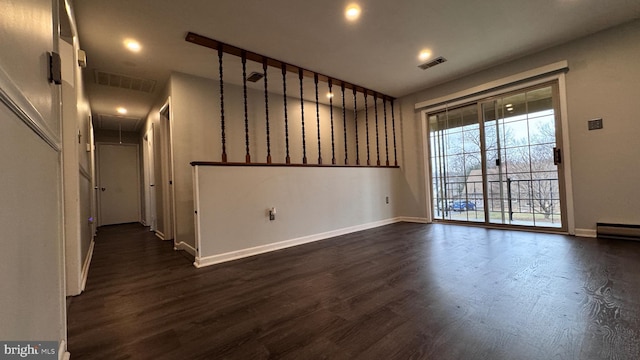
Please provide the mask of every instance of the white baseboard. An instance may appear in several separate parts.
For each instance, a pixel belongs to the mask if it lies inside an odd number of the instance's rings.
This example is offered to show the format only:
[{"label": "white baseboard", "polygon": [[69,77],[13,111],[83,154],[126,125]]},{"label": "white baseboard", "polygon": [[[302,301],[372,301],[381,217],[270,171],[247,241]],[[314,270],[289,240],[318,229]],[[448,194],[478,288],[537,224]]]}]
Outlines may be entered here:
[{"label": "white baseboard", "polygon": [[92,258],[93,252],[94,252],[95,240],[92,239],[83,267],[82,272],[82,276],[80,292],[83,292],[85,289],[88,276],[89,269]]},{"label": "white baseboard", "polygon": [[597,238],[597,231],[594,229],[580,229],[576,228],[575,231],[575,235],[581,237]]},{"label": "white baseboard", "polygon": [[196,257],[194,264],[195,267],[200,268],[224,262],[235,260],[260,254],[304,244],[327,239],[351,233],[374,228],[395,223],[404,221],[403,218],[393,218],[374,222],[321,233],[259,246],[250,248],[242,249],[226,253],[203,257]]},{"label": "white baseboard", "polygon": [[58,354],[58,360],[69,360],[70,358],[70,353],[67,351],[66,346],[66,342],[65,340],[61,340],[59,345]]},{"label": "white baseboard", "polygon": [[179,251],[177,250],[181,250],[185,251],[195,257],[196,256],[196,252],[195,248],[188,244],[184,242],[181,242],[174,245],[174,250]]},{"label": "white baseboard", "polygon": [[413,217],[401,217],[400,216],[399,221],[405,222],[416,223],[421,223],[426,224],[431,223],[427,218]]}]

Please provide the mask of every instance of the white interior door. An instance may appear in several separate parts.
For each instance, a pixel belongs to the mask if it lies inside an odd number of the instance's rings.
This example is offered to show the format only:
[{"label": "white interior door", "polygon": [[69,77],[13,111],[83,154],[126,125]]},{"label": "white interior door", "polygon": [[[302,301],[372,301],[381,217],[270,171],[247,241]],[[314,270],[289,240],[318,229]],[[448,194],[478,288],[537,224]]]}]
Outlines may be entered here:
[{"label": "white interior door", "polygon": [[98,144],[99,197],[99,221],[100,225],[106,225],[136,222],[140,221],[140,191],[138,151],[138,145],[124,145]]}]

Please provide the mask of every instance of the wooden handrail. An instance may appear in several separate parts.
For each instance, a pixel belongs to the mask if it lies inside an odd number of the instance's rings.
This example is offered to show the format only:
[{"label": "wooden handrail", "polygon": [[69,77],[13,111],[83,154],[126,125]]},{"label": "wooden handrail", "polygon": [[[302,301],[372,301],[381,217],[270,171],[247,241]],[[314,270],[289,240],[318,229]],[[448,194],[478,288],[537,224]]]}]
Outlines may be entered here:
[{"label": "wooden handrail", "polygon": [[222,49],[223,52],[240,57],[244,51],[246,54],[246,59],[259,63],[266,61],[269,66],[280,68],[285,67],[287,71],[297,74],[302,70],[303,76],[313,78],[317,75],[321,82],[328,82],[331,78],[333,85],[344,84],[345,88],[352,90],[354,89],[359,92],[365,93],[367,91],[370,93],[376,93],[378,97],[385,98],[390,100],[395,98],[366,88],[362,86],[357,85],[319,73],[266,56],[209,38],[189,31],[184,40],[198,45],[216,50]]},{"label": "wooden handrail", "polygon": [[232,167],[235,166],[243,166],[258,167],[265,166],[300,167],[308,168],[313,167],[336,168],[400,168],[400,166],[379,166],[371,165],[373,166],[361,165],[344,165],[336,164],[338,165],[330,164],[297,164],[275,163],[268,164],[266,163],[254,163],[232,162],[227,162],[225,163],[221,162],[199,161],[194,161],[189,164],[192,166],[228,166]]}]

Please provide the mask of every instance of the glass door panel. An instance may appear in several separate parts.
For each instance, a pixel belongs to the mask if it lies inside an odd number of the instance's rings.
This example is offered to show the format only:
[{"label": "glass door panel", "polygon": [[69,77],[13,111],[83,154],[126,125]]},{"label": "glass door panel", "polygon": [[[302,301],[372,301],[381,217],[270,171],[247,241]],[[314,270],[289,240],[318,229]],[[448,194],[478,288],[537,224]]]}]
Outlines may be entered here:
[{"label": "glass door panel", "polygon": [[549,227],[562,227],[558,171],[554,161],[554,147],[556,147],[555,116],[552,87],[547,87],[519,93],[480,104],[483,110],[485,133],[491,135],[486,137],[487,161],[485,170],[490,204],[489,223]]},{"label": "glass door panel", "polygon": [[439,219],[465,221],[484,221],[482,174],[482,160],[480,128],[476,106],[472,105],[446,111],[429,117],[429,132],[431,151],[431,162],[433,205],[433,213],[435,218]]},{"label": "glass door panel", "polygon": [[505,131],[504,120],[502,116],[502,100],[493,100],[481,104],[481,109],[483,117],[482,122],[484,127],[485,139],[486,159],[484,173],[486,178],[488,223],[506,223],[505,216],[506,211],[505,202],[505,183],[503,159],[507,157],[504,149],[505,141]]}]

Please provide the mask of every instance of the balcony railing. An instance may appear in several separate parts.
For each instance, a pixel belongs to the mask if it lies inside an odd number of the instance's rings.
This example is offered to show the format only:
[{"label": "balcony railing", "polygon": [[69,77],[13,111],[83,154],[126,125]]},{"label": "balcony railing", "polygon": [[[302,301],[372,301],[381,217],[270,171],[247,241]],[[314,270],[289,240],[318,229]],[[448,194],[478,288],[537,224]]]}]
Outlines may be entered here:
[{"label": "balcony railing", "polygon": [[487,186],[487,203],[485,204],[482,181],[447,181],[441,186],[443,191],[434,191],[434,213],[436,218],[443,219],[479,221],[484,221],[484,212],[489,211],[489,220],[503,219],[509,223],[543,223],[552,226],[559,226],[561,219],[561,210],[558,178],[526,179],[507,179],[503,181],[497,180],[489,180]]}]

